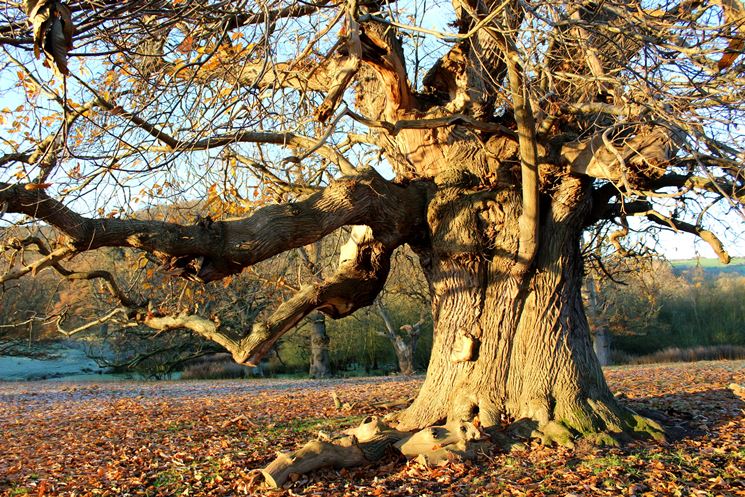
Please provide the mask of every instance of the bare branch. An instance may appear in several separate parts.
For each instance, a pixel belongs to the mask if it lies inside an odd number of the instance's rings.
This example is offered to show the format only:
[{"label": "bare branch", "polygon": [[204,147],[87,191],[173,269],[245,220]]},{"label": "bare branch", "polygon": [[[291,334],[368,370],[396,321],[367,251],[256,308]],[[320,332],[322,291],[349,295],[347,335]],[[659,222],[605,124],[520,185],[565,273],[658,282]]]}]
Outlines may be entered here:
[{"label": "bare branch", "polygon": [[0,277],[0,284],[20,278],[30,273],[35,275],[43,269],[50,266],[55,266],[61,260],[77,252],[73,247],[61,247],[50,252],[45,253],[44,256],[27,265],[24,266],[14,271],[10,271]]},{"label": "bare branch", "polygon": [[93,320],[71,330],[67,330],[62,327],[62,323],[66,316],[64,313],[57,318],[56,325],[57,331],[65,336],[69,337],[105,323],[111,320],[116,316],[120,314],[126,315],[127,310],[123,308],[116,308],[97,319]]},{"label": "bare branch", "polygon": [[63,267],[59,262],[64,259],[70,257],[80,251],[71,246],[63,246],[52,251],[39,238],[30,236],[22,240],[12,239],[3,248],[11,248],[19,249],[31,246],[36,246],[38,251],[43,257],[15,271],[11,271],[0,277],[0,284],[12,280],[17,279],[30,273],[35,275],[44,268],[51,267],[62,276],[68,280],[88,280],[101,279],[105,281],[112,296],[116,298],[122,305],[129,307],[137,307],[145,304],[132,300],[121,290],[114,277],[110,272],[102,270],[86,271],[72,271]]},{"label": "bare branch", "polygon": [[696,235],[706,242],[714,251],[723,264],[729,264],[731,257],[725,249],[723,244],[715,234],[708,230],[704,229],[699,226],[685,222],[666,216],[654,210],[650,210],[645,213],[648,220],[670,228],[676,231],[681,231]]},{"label": "bare branch", "polygon": [[738,185],[721,178],[710,178],[699,176],[669,173],[656,180],[650,185],[650,189],[655,190],[668,187],[676,187],[693,190],[701,190],[720,194],[745,205],[745,185]]}]

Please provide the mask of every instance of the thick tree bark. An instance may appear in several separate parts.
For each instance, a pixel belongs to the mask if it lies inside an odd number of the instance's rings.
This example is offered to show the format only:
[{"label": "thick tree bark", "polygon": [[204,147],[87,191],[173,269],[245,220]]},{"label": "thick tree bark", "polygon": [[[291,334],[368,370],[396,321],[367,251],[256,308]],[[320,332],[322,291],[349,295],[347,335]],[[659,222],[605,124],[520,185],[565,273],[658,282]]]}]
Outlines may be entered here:
[{"label": "thick tree bark", "polygon": [[519,223],[521,204],[517,188],[507,188],[490,195],[441,189],[430,204],[428,216],[432,233],[432,248],[423,253],[424,268],[433,290],[433,317],[435,321],[435,337],[427,378],[415,402],[398,416],[398,430],[414,430],[437,424],[478,418],[483,426],[491,427],[526,418],[534,422],[539,434],[546,439],[569,445],[574,434],[592,435],[610,443],[607,435],[620,436],[625,431],[636,430],[658,435],[661,431],[618,404],[605,382],[602,371],[593,350],[581,296],[583,268],[579,245],[583,220],[591,206],[586,180],[567,177],[555,189],[542,217],[538,255],[532,268],[524,274],[513,270],[518,261],[520,230]]},{"label": "thick tree bark", "polygon": [[[299,201],[263,207],[244,219],[213,222],[206,218],[191,226],[149,221],[84,218],[44,193],[43,183],[0,184],[0,210],[27,215],[55,226],[70,238],[70,251],[78,252],[105,246],[129,246],[158,255],[169,272],[205,282],[220,279],[282,252],[314,242],[343,226],[357,225],[343,251],[337,273],[304,288],[251,330],[222,330],[218,322],[195,316],[146,316],[141,319],[159,329],[187,327],[224,345],[239,363],[256,364],[278,338],[311,312],[320,311],[336,319],[372,303],[384,286],[394,248],[409,242],[419,254],[431,288],[435,338],[428,376],[415,403],[398,417],[399,428],[409,430],[476,419],[487,428],[518,419],[532,420],[544,438],[569,444],[572,433],[596,434],[636,431],[658,434],[657,428],[618,404],[606,384],[592,346],[581,296],[582,262],[579,247],[581,229],[604,217],[641,213],[675,229],[699,234],[727,261],[722,245],[709,231],[647,210],[647,193],[669,181],[685,186],[693,178],[667,174],[685,135],[699,136],[660,116],[655,97],[644,102],[643,93],[624,94],[623,70],[640,52],[649,28],[634,29],[643,18],[638,1],[624,8],[581,2],[560,15],[547,47],[531,51],[518,46],[521,26],[536,15],[519,2],[456,0],[453,5],[459,31],[450,50],[435,63],[422,82],[421,93],[409,80],[402,44],[393,23],[378,15],[378,4],[345,3],[339,44],[322,62],[308,56],[268,69],[264,60],[232,65],[219,78],[257,88],[283,87],[327,93],[315,115],[322,124],[335,115],[344,95],[355,94],[355,111],[340,112],[378,131],[367,139],[380,146],[396,173],[396,181],[390,183],[372,171],[357,171],[333,146],[288,133],[236,131],[195,140],[183,140],[98,96],[95,105],[119,116],[165,145],[156,152],[200,150],[241,142],[270,143],[305,149],[335,163],[348,176]],[[294,6],[261,14],[234,16],[225,29],[270,19],[306,15],[319,6]],[[724,195],[723,178],[704,178],[697,188]],[[624,201],[616,211],[607,201],[624,195],[638,199],[634,210]],[[607,181],[592,193],[590,177]],[[727,169],[739,151],[728,146]],[[48,255],[53,268],[65,251]],[[545,55],[542,65],[533,65],[533,55]],[[737,182],[726,191],[741,192]]]}]

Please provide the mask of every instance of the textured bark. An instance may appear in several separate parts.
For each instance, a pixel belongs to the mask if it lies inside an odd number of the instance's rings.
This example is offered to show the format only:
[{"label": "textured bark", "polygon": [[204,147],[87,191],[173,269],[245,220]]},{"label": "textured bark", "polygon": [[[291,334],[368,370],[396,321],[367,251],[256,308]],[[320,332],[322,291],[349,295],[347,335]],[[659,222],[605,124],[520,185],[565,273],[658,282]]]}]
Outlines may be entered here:
[{"label": "textured bark", "polygon": [[194,226],[148,220],[87,218],[78,214],[40,189],[32,189],[25,185],[11,185],[0,183],[0,205],[5,205],[7,212],[25,214],[54,226],[69,237],[73,247],[80,251],[116,246],[131,247],[158,254],[173,274],[187,275],[202,281],[212,281],[239,272],[244,268],[290,249],[309,244],[345,225],[369,225],[384,244],[401,243],[418,228],[415,221],[420,218],[426,195],[419,185],[403,187],[388,182],[371,169],[354,176],[342,178],[323,190],[296,202],[265,206],[246,218],[213,222],[210,218],[200,219]]},{"label": "textured bark", "polygon": [[284,484],[292,474],[303,474],[324,467],[332,466],[338,468],[356,466],[376,461],[382,457],[391,445],[410,435],[391,428],[376,417],[368,417],[357,427],[346,431],[345,435],[335,439],[315,440],[307,443],[304,447],[290,454],[279,453],[276,459],[260,472],[269,487],[276,488]]},{"label": "textured bark", "polygon": [[[205,218],[190,226],[130,219],[91,219],[79,215],[45,193],[46,183],[0,184],[0,210],[24,214],[57,227],[70,238],[69,247],[50,254],[45,264],[56,265],[65,254],[109,246],[128,246],[157,255],[169,273],[204,281],[218,280],[282,252],[317,241],[342,226],[354,226],[349,242],[343,247],[337,273],[306,286],[250,330],[222,330],[219,322],[193,315],[143,317],[157,329],[186,327],[225,346],[239,363],[255,364],[293,326],[315,311],[338,319],[374,302],[387,278],[393,249],[408,242],[419,255],[431,289],[435,337],[428,376],[416,401],[397,418],[400,429],[448,426],[477,419],[487,428],[522,419],[534,423],[543,439],[570,444],[572,435],[635,431],[659,434],[657,428],[619,405],[606,385],[592,345],[581,296],[582,262],[579,247],[582,230],[598,220],[638,214],[672,228],[697,234],[728,260],[719,240],[708,230],[650,211],[650,191],[678,185],[678,202],[693,188],[742,200],[738,150],[701,136],[686,123],[664,117],[694,103],[663,105],[665,87],[646,93],[624,74],[646,45],[665,56],[661,68],[689,50],[676,52],[676,43],[653,41],[681,28],[650,31],[659,15],[647,16],[640,2],[610,4],[584,1],[563,7],[550,6],[552,33],[540,34],[547,23],[522,1],[454,0],[457,33],[450,48],[429,70],[419,91],[409,80],[401,37],[380,3],[342,3],[327,32],[343,17],[345,25],[328,57],[313,53],[321,38],[311,42],[296,60],[272,65],[256,52],[216,73],[216,79],[255,89],[283,88],[324,93],[298,102],[322,101],[313,118],[322,123],[337,115],[320,142],[288,132],[251,131],[237,127],[228,133],[185,140],[98,95],[95,104],[163,144],[147,153],[183,153],[248,142],[300,148],[337,164],[345,175],[323,190],[292,203],[262,207],[244,219],[213,222]],[[389,182],[371,170],[357,170],[332,143],[341,118],[352,118],[371,129],[370,143],[378,145],[397,175]],[[223,33],[244,25],[283,18],[302,16],[333,5],[324,2],[229,16]],[[345,454],[356,463],[367,459],[352,438],[343,451],[311,445],[298,459],[343,465]],[[712,177],[698,153],[683,158],[678,149],[684,143],[703,143],[726,174]],[[388,326],[403,371],[410,370],[414,346]],[[354,111],[336,112],[344,97],[354,93]],[[286,476],[293,461],[282,460],[269,472]],[[724,53],[718,69],[726,68],[735,60]],[[532,39],[549,41],[536,50],[529,47]],[[728,19],[742,9],[725,8]]]},{"label": "textured bark", "polygon": [[634,428],[638,421],[633,414],[618,404],[608,388],[594,353],[581,299],[582,267],[579,245],[582,222],[591,205],[587,181],[568,177],[554,190],[549,206],[542,215],[540,244],[535,264],[524,274],[512,270],[518,262],[520,231],[519,223],[521,203],[517,189],[506,188],[489,195],[441,189],[428,207],[433,248],[424,254],[425,270],[432,287],[435,337],[427,378],[415,402],[398,417],[398,429],[411,430],[437,424],[478,418],[485,427],[497,426],[506,421],[528,418],[535,421],[543,438],[571,445],[571,434],[620,433]]}]

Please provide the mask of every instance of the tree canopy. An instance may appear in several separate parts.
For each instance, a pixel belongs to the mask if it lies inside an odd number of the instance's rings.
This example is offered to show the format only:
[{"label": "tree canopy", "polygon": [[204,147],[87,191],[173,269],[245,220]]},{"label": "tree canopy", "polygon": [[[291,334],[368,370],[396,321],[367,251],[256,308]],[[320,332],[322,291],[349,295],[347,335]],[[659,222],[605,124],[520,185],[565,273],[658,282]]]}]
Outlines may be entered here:
[{"label": "tree canopy", "polygon": [[[427,180],[441,185],[454,175],[477,174],[484,190],[505,174],[486,163],[496,156],[505,169],[520,166],[525,204],[522,240],[537,239],[537,201],[531,192],[549,192],[563,174],[595,178],[592,211],[585,224],[611,219],[620,229],[606,238],[620,251],[632,215],[667,229],[694,233],[706,240],[724,261],[729,255],[708,224],[729,209],[742,215],[743,103],[743,8],[739,1],[630,3],[562,2],[523,3],[453,2],[452,9],[440,2],[261,3],[196,1],[64,2],[30,0],[6,4],[0,25],[4,101],[1,198],[4,210],[54,225],[70,238],[64,243],[37,244],[46,265],[101,246],[130,246],[153,253],[181,275],[207,281],[222,278],[279,252],[313,241],[342,225],[365,224],[389,235],[388,247],[404,242],[414,232],[413,209],[395,212],[390,205],[414,205],[413,195],[368,171],[368,166],[394,170],[397,181]],[[189,227],[132,218],[144,206],[196,199],[203,200],[211,218]],[[337,201],[330,194],[339,175],[369,178]],[[451,167],[460,152],[482,164],[483,172]],[[275,200],[295,203],[255,210]],[[254,212],[252,218],[224,221]],[[520,249],[530,256],[530,243]]]}]

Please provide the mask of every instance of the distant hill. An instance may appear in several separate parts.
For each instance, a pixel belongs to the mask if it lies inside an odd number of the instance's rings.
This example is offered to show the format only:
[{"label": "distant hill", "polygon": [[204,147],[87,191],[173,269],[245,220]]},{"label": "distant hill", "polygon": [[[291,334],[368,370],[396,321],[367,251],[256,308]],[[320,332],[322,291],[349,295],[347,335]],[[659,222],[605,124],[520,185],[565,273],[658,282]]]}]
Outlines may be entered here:
[{"label": "distant hill", "polygon": [[735,273],[745,276],[745,257],[733,258],[730,263],[726,265],[721,263],[717,258],[700,258],[676,260],[671,260],[670,262],[676,274],[680,274],[685,271],[700,267],[704,270],[707,276],[715,277],[721,274],[730,273]]}]

